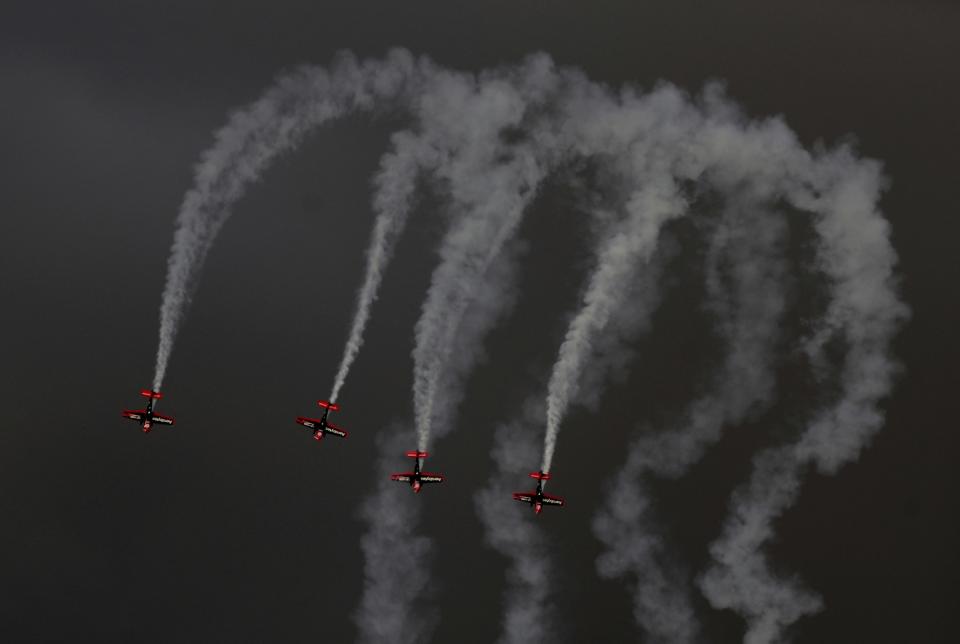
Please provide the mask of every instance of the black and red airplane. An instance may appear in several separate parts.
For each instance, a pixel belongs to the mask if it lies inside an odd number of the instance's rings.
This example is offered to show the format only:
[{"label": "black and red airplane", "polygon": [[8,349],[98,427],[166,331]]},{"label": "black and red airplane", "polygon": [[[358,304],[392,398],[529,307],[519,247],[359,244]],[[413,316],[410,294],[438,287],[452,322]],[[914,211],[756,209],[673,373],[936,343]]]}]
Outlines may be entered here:
[{"label": "black and red airplane", "polygon": [[444,481],[444,476],[440,474],[420,472],[420,459],[428,456],[428,452],[416,451],[408,451],[405,456],[416,459],[414,471],[410,472],[394,474],[391,475],[391,480],[396,481],[409,483],[415,493],[419,493],[423,484],[428,483],[440,483]]},{"label": "black and red airplane", "polygon": [[318,441],[322,439],[325,434],[332,434],[343,438],[347,437],[347,432],[340,428],[328,422],[327,418],[330,411],[339,411],[339,405],[322,400],[319,400],[317,404],[325,410],[321,418],[317,419],[305,417],[297,417],[296,422],[313,431],[313,437]]},{"label": "black and red airplane", "polygon": [[550,474],[540,471],[528,474],[530,477],[538,480],[537,489],[533,492],[522,493],[518,492],[513,493],[513,499],[522,502],[532,505],[536,514],[540,513],[545,505],[563,506],[565,503],[563,499],[547,495],[543,493],[543,482],[551,478]]},{"label": "black and red airplane", "polygon": [[123,410],[122,415],[123,417],[137,421],[141,426],[144,433],[150,432],[154,424],[174,425],[174,418],[161,415],[153,411],[154,400],[158,400],[163,396],[159,391],[143,390],[139,393],[148,399],[146,409],[140,410]]}]

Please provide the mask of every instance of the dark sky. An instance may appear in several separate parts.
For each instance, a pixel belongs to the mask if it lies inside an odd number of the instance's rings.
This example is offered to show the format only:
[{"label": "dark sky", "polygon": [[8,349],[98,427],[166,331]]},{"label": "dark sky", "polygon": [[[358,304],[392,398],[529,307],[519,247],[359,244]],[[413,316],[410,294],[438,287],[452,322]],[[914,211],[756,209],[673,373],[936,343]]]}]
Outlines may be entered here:
[{"label": "dark sky", "polygon": [[[349,442],[315,445],[291,421],[327,393],[349,320],[370,223],[369,184],[391,123],[350,119],[313,137],[301,151],[281,161],[241,203],[212,253],[171,363],[162,409],[178,416],[177,427],[145,437],[118,416],[152,378],[159,300],[174,215],[191,178],[192,165],[230,109],[255,98],[277,71],[302,62],[325,63],[342,47],[367,57],[401,45],[454,68],[481,69],[540,49],[609,83],[668,80],[692,89],[719,77],[752,115],[782,114],[806,143],[855,135],[863,154],[882,159],[892,184],[881,205],[891,221],[912,319],[895,345],[906,370],[888,404],[888,424],[858,461],[833,477],[809,476],[800,503],[779,522],[773,558],[824,596],[826,610],[796,625],[796,642],[954,642],[957,601],[957,383],[960,263],[955,250],[960,229],[956,200],[960,103],[960,8],[951,2],[641,2],[526,0],[476,2],[6,2],[0,12],[0,328],[3,332],[0,444],[0,639],[6,641],[172,642],[352,641],[361,580],[359,504],[372,487],[374,435],[390,422],[409,418],[411,332],[434,260],[435,225],[414,225],[404,237],[343,400]],[[442,618],[434,641],[493,641],[498,631],[504,561],[483,545],[472,496],[489,475],[490,430],[543,382],[581,275],[564,259],[584,251],[535,213],[522,233],[536,242],[521,287],[537,296],[521,305],[489,339],[489,360],[470,381],[458,431],[441,444],[449,484],[419,498],[427,509],[423,532],[436,538],[435,570]],[[561,558],[568,641],[636,642],[627,594],[618,583],[597,580],[593,563],[600,548],[588,526],[607,477],[620,465],[625,432],[651,398],[623,388],[606,409],[571,416],[595,438],[559,452],[555,472],[578,470],[563,487],[570,507],[544,518]],[[750,433],[721,443],[700,467],[666,493],[682,547],[700,564],[723,518],[727,495],[749,473]],[[638,383],[678,379],[689,336],[663,334],[655,373],[638,374]],[[743,626],[733,613],[708,613],[704,618],[714,642],[738,642]]]}]

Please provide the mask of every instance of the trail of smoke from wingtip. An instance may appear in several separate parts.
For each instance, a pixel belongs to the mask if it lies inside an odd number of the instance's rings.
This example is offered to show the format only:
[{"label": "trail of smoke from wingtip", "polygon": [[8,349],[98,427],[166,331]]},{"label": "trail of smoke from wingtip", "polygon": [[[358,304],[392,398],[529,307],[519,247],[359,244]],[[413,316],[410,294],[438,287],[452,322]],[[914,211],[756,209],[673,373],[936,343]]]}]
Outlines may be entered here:
[{"label": "trail of smoke from wingtip", "polygon": [[416,188],[416,180],[420,165],[419,156],[422,152],[423,144],[408,133],[399,133],[393,137],[394,151],[381,161],[381,168],[376,178],[377,191],[374,200],[374,205],[377,215],[367,254],[367,262],[364,281],[358,294],[355,314],[330,396],[330,402],[336,402],[350,369],[362,346],[364,333],[369,320],[371,307],[376,299],[385,268],[391,259],[394,246],[406,223]]}]

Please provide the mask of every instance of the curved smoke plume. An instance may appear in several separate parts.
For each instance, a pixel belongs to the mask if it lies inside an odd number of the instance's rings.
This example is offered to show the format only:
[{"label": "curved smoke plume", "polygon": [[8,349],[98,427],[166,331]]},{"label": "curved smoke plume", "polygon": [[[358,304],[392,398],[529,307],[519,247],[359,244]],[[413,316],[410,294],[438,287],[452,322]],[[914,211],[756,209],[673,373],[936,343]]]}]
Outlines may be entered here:
[{"label": "curved smoke plume", "polygon": [[683,421],[677,429],[642,437],[630,446],[626,464],[610,484],[614,492],[594,519],[593,531],[607,548],[596,563],[601,576],[612,578],[628,577],[633,593],[635,621],[653,642],[692,643],[702,640],[692,602],[690,576],[670,548],[667,536],[657,530],[658,519],[646,478],[651,475],[675,478],[686,472],[720,436],[723,427],[738,424],[751,412],[770,402],[773,392],[775,353],[778,347],[781,320],[784,309],[786,265],[782,241],[787,228],[782,214],[767,211],[745,199],[735,197],[724,207],[722,219],[714,227],[707,254],[706,277],[707,308],[716,319],[716,331],[725,353],[707,393],[695,400],[683,414]]},{"label": "curved smoke plume", "polygon": [[422,139],[409,132],[400,132],[393,135],[393,151],[381,158],[380,169],[375,178],[374,210],[377,214],[367,253],[367,260],[364,281],[358,293],[355,313],[329,398],[330,402],[336,402],[352,365],[363,344],[363,337],[386,267],[391,259],[395,243],[405,226],[408,215],[412,206],[421,166],[436,163],[430,157],[432,150]]},{"label": "curved smoke plume", "polygon": [[383,60],[359,62],[350,54],[343,54],[329,70],[319,67],[302,67],[282,76],[255,102],[232,114],[227,124],[216,133],[213,146],[204,152],[195,170],[193,187],[188,191],[178,213],[161,305],[159,339],[153,388],[161,390],[172,349],[205,259],[220,230],[232,213],[232,207],[280,154],[296,148],[311,131],[328,121],[359,109],[369,110],[401,99],[403,92],[412,90],[419,70],[411,54],[397,49]]}]

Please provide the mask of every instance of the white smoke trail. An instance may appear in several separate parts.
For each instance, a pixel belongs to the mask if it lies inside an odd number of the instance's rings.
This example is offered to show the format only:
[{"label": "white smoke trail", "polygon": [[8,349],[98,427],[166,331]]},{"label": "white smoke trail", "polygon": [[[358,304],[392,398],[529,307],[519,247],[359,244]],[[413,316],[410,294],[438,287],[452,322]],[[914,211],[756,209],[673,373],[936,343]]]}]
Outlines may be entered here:
[{"label": "white smoke trail", "polygon": [[730,514],[720,538],[711,547],[714,565],[700,578],[700,586],[713,607],[734,609],[747,619],[746,643],[752,644],[782,641],[785,629],[802,616],[820,610],[823,601],[794,580],[781,577],[770,570],[763,548],[773,535],[773,523],[798,497],[802,476],[809,464],[815,464],[823,474],[833,474],[842,464],[855,459],[885,419],[878,403],[890,392],[898,364],[890,357],[890,342],[909,312],[898,296],[894,274],[896,255],[889,241],[889,227],[877,207],[883,183],[878,164],[857,159],[847,147],[817,159],[812,171],[813,191],[799,196],[797,205],[815,211],[814,227],[819,238],[818,256],[821,270],[830,278],[830,302],[821,328],[808,345],[815,366],[824,363],[823,345],[832,338],[840,338],[845,345],[838,400],[816,415],[796,443],[765,451],[756,457],[750,482],[733,495]]},{"label": "white smoke trail", "polygon": [[[550,59],[535,55],[519,67],[479,78],[475,86],[462,77],[449,77],[437,99],[428,102],[432,114],[445,130],[449,158],[437,168],[437,177],[446,185],[454,217],[438,251],[441,262],[434,272],[415,332],[413,394],[419,450],[427,449],[432,431],[445,433],[451,429],[453,409],[459,399],[462,381],[476,360],[481,340],[505,307],[505,298],[489,285],[488,274],[505,262],[502,250],[515,233],[551,161],[553,139],[545,136],[535,123],[524,122],[533,109],[556,97],[558,79]],[[516,144],[503,135],[523,125],[523,139]]]},{"label": "white smoke trail", "polygon": [[[512,304],[516,249],[511,240],[544,172],[543,151],[549,147],[525,129],[522,141],[512,142],[502,135],[506,129],[519,127],[527,112],[550,92],[554,73],[550,60],[538,55],[516,68],[502,70],[477,78],[441,71],[429,78],[418,101],[421,136],[435,152],[424,172],[430,172],[440,193],[449,203],[450,225],[439,247],[440,263],[434,272],[416,334],[415,365],[415,391],[424,395],[414,400],[417,417],[438,421],[441,433],[451,430],[450,419],[462,393],[463,380],[481,355],[483,337]],[[404,544],[374,536],[382,534],[379,515],[367,515],[370,526],[365,542],[368,574],[357,622],[365,641],[394,642],[399,635],[380,626],[378,614],[404,615],[425,625],[431,622],[411,613],[425,610],[424,586],[403,584],[408,571],[392,562],[410,554],[410,564],[426,569],[426,552],[406,553]],[[375,492],[369,503],[382,509],[399,489],[409,497],[409,491],[389,482]],[[427,447],[426,436],[417,422],[418,450]],[[404,587],[402,598],[382,589]],[[415,528],[415,517],[402,528],[410,535]]]},{"label": "white smoke trail", "polygon": [[572,399],[576,396],[580,374],[584,371],[597,335],[603,333],[612,318],[623,306],[632,282],[643,265],[648,262],[656,247],[661,227],[670,219],[682,214],[686,205],[672,180],[664,177],[651,181],[632,196],[627,206],[628,215],[612,236],[605,239],[597,255],[597,262],[584,293],[581,307],[571,322],[558,354],[548,386],[547,405],[547,424],[541,468],[545,473],[550,471],[560,423]]},{"label": "white smoke trail", "polygon": [[370,109],[398,99],[403,91],[410,91],[418,69],[409,53],[396,49],[383,60],[359,62],[350,54],[341,55],[329,71],[319,67],[302,67],[281,77],[255,102],[231,115],[228,123],[216,133],[214,145],[205,152],[195,170],[194,185],[186,194],[178,214],[161,307],[159,341],[153,387],[160,391],[175,339],[204,261],[219,231],[230,215],[232,206],[278,155],[294,149],[308,133],[325,122],[356,109]]},{"label": "white smoke trail", "polygon": [[408,132],[401,132],[393,135],[393,151],[381,159],[380,169],[375,179],[376,191],[374,199],[374,209],[377,214],[367,254],[367,262],[364,281],[358,293],[355,314],[329,399],[335,403],[351,367],[363,343],[363,335],[387,265],[390,261],[395,243],[405,226],[416,189],[416,183],[421,165],[435,163],[427,158],[432,152],[422,139]]},{"label": "white smoke trail", "polygon": [[598,573],[607,578],[629,577],[633,593],[635,619],[651,642],[681,643],[702,641],[690,593],[690,577],[671,552],[667,539],[656,530],[656,517],[646,476],[651,473],[677,478],[701,458],[707,447],[718,439],[723,426],[741,422],[746,414],[771,400],[774,378],[774,358],[784,306],[784,268],[782,240],[786,229],[783,216],[760,209],[757,205],[734,197],[724,210],[724,217],[716,228],[708,253],[706,278],[708,306],[718,318],[717,329],[726,354],[711,386],[712,391],[696,400],[684,414],[684,422],[677,430],[638,439],[630,448],[626,464],[613,481],[607,501],[593,521],[594,533],[608,548],[597,560]]}]

